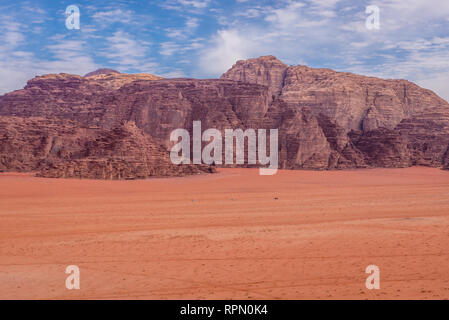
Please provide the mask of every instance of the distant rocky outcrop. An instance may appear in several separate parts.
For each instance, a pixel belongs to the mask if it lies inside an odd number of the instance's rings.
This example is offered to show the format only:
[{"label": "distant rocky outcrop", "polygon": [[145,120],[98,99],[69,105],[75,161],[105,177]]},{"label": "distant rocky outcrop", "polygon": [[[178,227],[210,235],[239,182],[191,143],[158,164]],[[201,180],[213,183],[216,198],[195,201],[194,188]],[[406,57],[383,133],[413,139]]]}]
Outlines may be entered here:
[{"label": "distant rocky outcrop", "polygon": [[[83,162],[98,163],[121,153],[122,147],[112,148],[110,144],[97,142],[118,139],[123,147],[127,145],[131,156],[138,161],[143,155],[119,134],[126,123],[134,122],[136,132],[132,139],[139,141],[145,137],[150,145],[163,146],[151,152],[157,154],[152,159],[166,159],[173,143],[168,140],[173,129],[182,128],[192,131],[192,121],[201,120],[203,129],[216,128],[223,131],[228,128],[279,129],[279,164],[283,169],[330,169],[392,167],[404,167],[419,165],[438,167],[449,166],[449,104],[432,92],[405,80],[387,80],[303,66],[287,66],[272,56],[238,62],[219,79],[206,80],[186,79],[167,79],[145,74],[130,75],[107,71],[100,71],[84,77],[64,74],[42,76],[30,80],[24,89],[12,92],[0,97],[0,117],[15,117],[22,119],[44,117],[50,123],[41,125],[41,129],[54,126],[51,121],[69,121],[71,130],[86,128],[97,128],[94,135],[97,145],[88,150],[104,150],[97,154],[89,153],[82,157],[70,158],[71,164],[60,162],[41,170],[45,175],[70,176],[72,172],[83,172],[80,176],[106,178],[111,176],[102,169],[92,169]],[[5,170],[11,170],[22,166],[28,170],[33,169],[24,156],[9,156]],[[135,177],[150,176],[146,174],[136,174],[139,170],[130,159],[124,167],[130,166]],[[169,174],[186,174],[190,168],[180,173],[160,167],[156,170]],[[78,139],[88,139],[91,131],[83,129]],[[32,130],[33,124],[24,122],[22,130]],[[122,178],[127,175],[113,173],[113,177]],[[123,173],[128,169],[114,169]],[[13,153],[14,146],[8,148]]]},{"label": "distant rocky outcrop", "polygon": [[100,75],[121,74],[117,71],[112,69],[106,68],[102,68],[95,71],[89,73],[84,76],[85,77],[90,77]]},{"label": "distant rocky outcrop", "polygon": [[[109,89],[116,90],[122,87],[123,85],[131,83],[135,81],[142,80],[159,80],[164,78],[150,74],[141,73],[137,74],[124,74],[111,70],[111,72],[104,72],[92,73],[89,77],[89,75],[84,76],[91,82],[93,82],[102,86]],[[104,71],[105,69],[99,69]],[[106,69],[107,71],[111,69]]]},{"label": "distant rocky outcrop", "polygon": [[142,179],[152,177],[175,176],[182,176],[215,171],[209,167],[202,165],[173,165],[165,148],[152,141],[151,137],[146,135],[131,121],[110,130],[101,129],[97,127],[87,127],[71,121],[55,119],[4,117],[0,117],[0,170],[6,171],[29,172],[37,172],[37,176],[53,178],[123,179]]}]

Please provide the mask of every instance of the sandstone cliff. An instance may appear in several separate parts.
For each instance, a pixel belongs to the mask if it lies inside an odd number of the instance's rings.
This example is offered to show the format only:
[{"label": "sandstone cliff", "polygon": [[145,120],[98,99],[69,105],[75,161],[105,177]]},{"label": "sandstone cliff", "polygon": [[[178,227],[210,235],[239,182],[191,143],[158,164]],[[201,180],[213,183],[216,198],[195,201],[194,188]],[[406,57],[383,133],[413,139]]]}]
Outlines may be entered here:
[{"label": "sandstone cliff", "polygon": [[[310,110],[315,116],[332,149],[329,159],[329,168],[369,167],[403,167],[413,165],[441,166],[445,162],[449,146],[449,104],[434,93],[405,80],[387,80],[334,71],[329,69],[316,69],[303,66],[286,67],[273,56],[237,62],[230,71],[226,72],[221,78],[252,83],[260,83],[262,78],[271,80],[264,83],[272,88],[281,88],[275,98],[283,101],[297,110]],[[269,70],[264,69],[268,65],[276,66]],[[324,149],[326,143],[320,143]]]},{"label": "sandstone cliff", "polygon": [[172,164],[165,149],[153,141],[150,136],[146,135],[131,122],[126,123],[111,130],[106,130],[95,127],[86,127],[75,122],[55,119],[33,118],[0,117],[0,170],[5,171],[29,172],[34,170],[38,176],[54,178],[58,177],[67,178],[114,179],[141,179],[151,177],[174,176],[182,176],[214,171],[210,168],[202,165],[184,165],[176,166]]},{"label": "sandstone cliff", "polygon": [[[441,167],[449,165],[449,104],[432,92],[405,80],[386,80],[325,69],[315,69],[302,66],[287,66],[272,56],[238,62],[218,80],[164,79],[150,75],[127,75],[109,71],[100,71],[84,77],[64,74],[37,77],[29,81],[26,87],[0,97],[0,118],[13,116],[21,118],[43,117],[57,121],[70,121],[72,129],[94,127],[106,134],[111,141],[121,136],[112,132],[132,120],[141,134],[162,148],[156,158],[167,158],[169,148],[174,144],[168,140],[173,129],[182,128],[192,131],[192,121],[201,120],[203,130],[210,128],[224,129],[229,128],[279,129],[279,163],[283,169],[330,169],[388,167],[403,167],[418,165]],[[85,155],[84,159],[99,160],[119,154],[121,149],[108,149],[107,144],[98,144],[94,149],[111,151],[96,155]],[[71,166],[61,163],[50,168],[60,176],[67,176],[63,168]],[[130,148],[135,160],[144,157],[137,149]],[[93,176],[101,178],[110,176],[101,169]],[[16,156],[25,168],[31,168],[26,159]],[[82,169],[84,177],[95,169]],[[3,166],[7,169],[18,168],[17,164]],[[159,169],[171,174],[179,174],[168,169]],[[122,143],[129,144],[130,140],[124,139]],[[123,178],[118,172],[114,177]]]}]

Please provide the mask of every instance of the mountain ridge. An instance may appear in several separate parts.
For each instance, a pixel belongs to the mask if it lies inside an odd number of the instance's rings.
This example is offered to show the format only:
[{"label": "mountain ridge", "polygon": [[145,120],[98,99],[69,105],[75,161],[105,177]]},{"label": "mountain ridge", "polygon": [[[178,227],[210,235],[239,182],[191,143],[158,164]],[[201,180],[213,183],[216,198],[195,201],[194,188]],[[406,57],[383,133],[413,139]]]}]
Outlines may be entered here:
[{"label": "mountain ridge", "polygon": [[0,117],[11,116],[23,118],[40,117],[73,121],[83,126],[93,126],[106,130],[111,130],[131,120],[141,132],[168,151],[173,144],[169,139],[171,131],[182,127],[191,133],[193,120],[201,120],[204,128],[231,129],[279,129],[279,161],[281,169],[337,169],[387,167],[406,167],[416,165],[439,167],[449,167],[449,104],[431,91],[406,80],[387,80],[331,70],[311,68],[304,66],[287,66],[272,55],[253,59],[239,61],[219,79],[165,79],[151,75],[132,75],[112,73],[101,73],[86,77],[63,74],[37,77],[29,81],[24,89],[8,93],[0,97]]}]

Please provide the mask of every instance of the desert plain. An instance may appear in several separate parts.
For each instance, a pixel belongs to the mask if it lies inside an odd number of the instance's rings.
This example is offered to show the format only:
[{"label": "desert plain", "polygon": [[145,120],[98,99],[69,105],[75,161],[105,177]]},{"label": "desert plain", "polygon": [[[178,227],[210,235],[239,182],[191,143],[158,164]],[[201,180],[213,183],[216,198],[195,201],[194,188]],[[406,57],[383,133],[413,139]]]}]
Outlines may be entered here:
[{"label": "desert plain", "polygon": [[[449,299],[449,172],[433,168],[415,167],[404,169],[378,169],[331,171],[280,171],[275,176],[259,176],[258,169],[219,169],[217,174],[132,181],[111,181],[37,178],[30,174],[0,173],[0,299],[421,299]],[[367,265],[377,265],[380,269],[380,290],[368,290],[365,285]],[[80,267],[80,290],[66,290],[66,270],[70,264]]]}]

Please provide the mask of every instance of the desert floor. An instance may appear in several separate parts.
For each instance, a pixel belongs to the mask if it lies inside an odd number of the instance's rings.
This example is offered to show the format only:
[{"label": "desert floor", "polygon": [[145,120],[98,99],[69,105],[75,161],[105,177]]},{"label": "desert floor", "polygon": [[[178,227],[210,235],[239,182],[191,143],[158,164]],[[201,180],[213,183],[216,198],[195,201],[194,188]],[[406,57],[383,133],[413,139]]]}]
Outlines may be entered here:
[{"label": "desert floor", "polygon": [[[23,174],[0,173],[0,299],[319,299],[449,299],[449,172],[426,168],[322,172],[310,171],[280,171],[276,176],[259,176],[255,169],[224,169],[214,175],[134,181],[101,181],[42,179]],[[81,272],[81,290],[66,290],[67,265],[77,265]],[[380,290],[367,290],[365,268],[372,263],[380,268]]]}]

